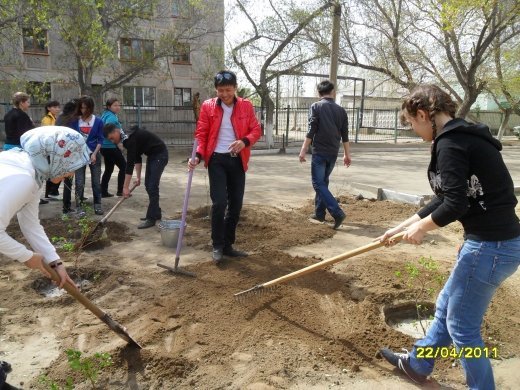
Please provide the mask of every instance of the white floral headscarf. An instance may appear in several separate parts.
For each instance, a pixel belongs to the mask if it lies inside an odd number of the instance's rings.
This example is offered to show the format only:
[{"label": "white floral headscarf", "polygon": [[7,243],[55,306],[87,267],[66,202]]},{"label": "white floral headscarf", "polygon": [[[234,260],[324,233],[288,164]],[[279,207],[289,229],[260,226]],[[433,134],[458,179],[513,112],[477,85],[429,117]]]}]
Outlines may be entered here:
[{"label": "white floral headscarf", "polygon": [[29,130],[21,136],[21,148],[28,153],[36,172],[36,179],[40,186],[47,180],[65,175],[67,173],[72,172],[88,164],[90,160],[88,148],[84,139],[79,132],[63,126],[45,126]]}]

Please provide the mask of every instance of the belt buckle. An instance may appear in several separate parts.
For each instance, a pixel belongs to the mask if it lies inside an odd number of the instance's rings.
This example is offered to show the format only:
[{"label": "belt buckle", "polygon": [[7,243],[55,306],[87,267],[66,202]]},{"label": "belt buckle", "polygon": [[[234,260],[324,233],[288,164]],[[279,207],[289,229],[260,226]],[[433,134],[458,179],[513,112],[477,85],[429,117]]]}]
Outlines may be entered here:
[{"label": "belt buckle", "polygon": [[233,158],[237,157],[238,155],[238,154],[234,152],[230,152],[230,156]]}]

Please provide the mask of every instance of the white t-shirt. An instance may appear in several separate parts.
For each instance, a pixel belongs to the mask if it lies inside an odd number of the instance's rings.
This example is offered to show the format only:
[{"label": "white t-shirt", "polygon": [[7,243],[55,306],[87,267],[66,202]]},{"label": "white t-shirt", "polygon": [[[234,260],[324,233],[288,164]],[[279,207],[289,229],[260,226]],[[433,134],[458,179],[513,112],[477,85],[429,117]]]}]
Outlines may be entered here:
[{"label": "white t-shirt", "polygon": [[78,126],[81,133],[85,139],[87,139],[94,124],[95,120],[95,115],[91,115],[89,119],[87,121],[83,120],[80,116]]},{"label": "white t-shirt", "polygon": [[223,109],[223,116],[220,128],[215,151],[217,153],[230,153],[229,147],[232,143],[236,141],[236,137],[231,121],[231,117],[233,110],[234,105],[232,106],[228,106],[223,103],[221,105]]}]

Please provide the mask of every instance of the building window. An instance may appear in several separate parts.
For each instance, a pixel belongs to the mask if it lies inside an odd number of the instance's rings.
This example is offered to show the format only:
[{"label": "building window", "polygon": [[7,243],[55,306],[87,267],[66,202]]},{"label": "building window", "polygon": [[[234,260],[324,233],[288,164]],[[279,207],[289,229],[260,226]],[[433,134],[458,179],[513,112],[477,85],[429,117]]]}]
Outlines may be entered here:
[{"label": "building window", "polygon": [[174,106],[191,106],[192,104],[191,92],[191,88],[175,88],[174,91]]},{"label": "building window", "polygon": [[184,17],[186,14],[188,10],[189,5],[188,0],[171,0],[173,1],[172,6],[172,16],[175,17]]},{"label": "building window", "polygon": [[154,87],[123,87],[123,102],[124,106],[132,106],[151,107],[155,107],[155,98],[156,92]]},{"label": "building window", "polygon": [[34,104],[44,104],[51,99],[51,87],[50,83],[46,82],[27,82],[26,87],[27,94],[31,95],[31,102]]},{"label": "building window", "polygon": [[30,28],[23,28],[23,49],[24,53],[44,54],[48,54],[47,35],[47,30],[36,29]]},{"label": "building window", "polygon": [[174,51],[172,63],[182,64],[189,64],[190,62],[190,46],[189,44],[181,43],[176,43],[174,47]]},{"label": "building window", "polygon": [[120,60],[125,61],[139,61],[152,59],[154,55],[154,41],[150,40],[137,39],[125,38],[121,38],[119,44],[119,56]]}]

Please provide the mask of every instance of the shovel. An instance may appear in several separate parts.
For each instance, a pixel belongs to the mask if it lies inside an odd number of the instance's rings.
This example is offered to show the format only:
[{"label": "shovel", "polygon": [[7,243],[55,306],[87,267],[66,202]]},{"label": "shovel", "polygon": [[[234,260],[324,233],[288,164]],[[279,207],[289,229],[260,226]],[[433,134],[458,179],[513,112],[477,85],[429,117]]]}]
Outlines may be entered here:
[{"label": "shovel", "polygon": [[[111,316],[102,310],[86,297],[74,286],[67,282],[66,282],[63,287],[66,291],[102,321],[121,338],[127,342],[129,346],[135,347],[142,350],[142,346],[129,335],[124,327],[110,317]],[[51,276],[52,280],[59,284],[61,280],[56,271],[47,264],[43,262],[44,267]]]},{"label": "shovel", "polygon": [[[101,227],[105,225],[108,220],[115,211],[127,198],[122,197],[108,212],[100,221],[99,220],[90,232],[89,232],[84,240],[85,242],[92,237],[97,230]],[[136,187],[135,183],[130,189],[131,194]],[[103,235],[102,233],[101,236]]]},{"label": "shovel", "polygon": [[[174,267],[172,267],[162,263],[158,263],[157,266],[170,271],[170,272],[179,274],[187,276],[195,277],[195,274],[184,270],[179,267],[180,255],[185,228],[187,213],[189,199],[193,174],[194,170],[190,170],[188,174],[188,181],[184,199],[181,221],[181,225],[177,244],[176,253],[175,263]],[[191,159],[194,159],[196,155],[197,145],[197,139],[195,138],[192,151]]]}]

